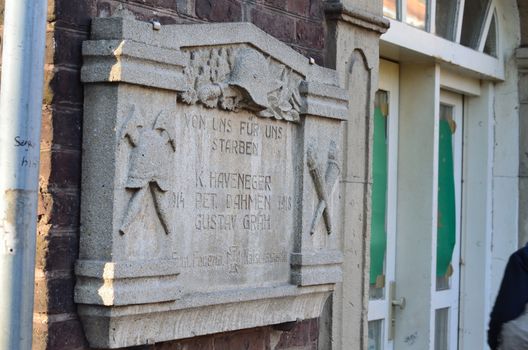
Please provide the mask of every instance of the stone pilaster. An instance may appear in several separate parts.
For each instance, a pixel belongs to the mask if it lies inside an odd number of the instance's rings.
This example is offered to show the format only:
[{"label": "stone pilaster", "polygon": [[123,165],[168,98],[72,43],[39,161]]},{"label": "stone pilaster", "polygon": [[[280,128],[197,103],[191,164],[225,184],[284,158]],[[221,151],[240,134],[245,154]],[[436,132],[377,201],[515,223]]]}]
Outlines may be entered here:
[{"label": "stone pilaster", "polygon": [[341,249],[344,253],[343,274],[343,281],[337,288],[333,306],[334,314],[333,339],[339,339],[334,345],[336,349],[367,348],[367,322],[370,225],[371,171],[371,157],[373,101],[378,79],[379,55],[379,36],[387,30],[389,22],[382,17],[382,1],[359,1],[328,2],[325,9],[328,27],[326,63],[332,68],[336,69],[341,86],[349,92],[349,102],[351,107],[346,127],[343,147],[346,151],[342,187],[344,211],[343,220],[344,233]]}]

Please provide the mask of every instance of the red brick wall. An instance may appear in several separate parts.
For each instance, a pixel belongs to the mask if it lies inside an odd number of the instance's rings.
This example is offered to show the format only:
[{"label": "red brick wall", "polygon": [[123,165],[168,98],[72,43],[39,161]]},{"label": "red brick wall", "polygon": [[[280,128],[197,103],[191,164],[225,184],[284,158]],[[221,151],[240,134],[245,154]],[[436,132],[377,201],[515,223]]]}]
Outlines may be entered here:
[{"label": "red brick wall", "polygon": [[318,331],[318,320],[314,319],[296,323],[292,329],[286,331],[280,327],[265,327],[226,333],[222,333],[210,336],[198,337],[186,340],[161,343],[151,346],[144,346],[129,348],[131,350],[267,350],[271,349],[276,350],[317,350],[319,329]]},{"label": "red brick wall", "polygon": [[[83,92],[79,77],[82,62],[81,43],[89,37],[90,18],[97,16],[109,16],[121,3],[136,14],[137,18],[146,20],[157,19],[164,24],[202,22],[241,21],[250,21],[305,55],[314,58],[319,64],[323,64],[325,32],[321,0],[128,0],[49,0],[49,6],[45,88],[42,127],[40,186],[35,284],[35,303],[33,349],[37,350],[88,349],[81,325],[76,314],[76,307],[73,301],[74,276],[73,265],[78,256]],[[232,350],[245,349],[257,350],[272,349],[282,350],[291,349],[301,350],[316,349],[318,340],[318,320],[308,320],[297,324],[293,329],[286,331],[271,327],[247,330],[139,348],[144,349],[215,350],[228,349]],[[3,0],[0,9],[3,13]]]}]

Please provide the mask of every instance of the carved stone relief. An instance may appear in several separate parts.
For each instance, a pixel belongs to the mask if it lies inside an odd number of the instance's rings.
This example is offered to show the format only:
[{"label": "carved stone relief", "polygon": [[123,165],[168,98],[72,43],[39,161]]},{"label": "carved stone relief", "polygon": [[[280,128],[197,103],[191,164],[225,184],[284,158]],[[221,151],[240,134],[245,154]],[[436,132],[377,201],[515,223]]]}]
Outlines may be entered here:
[{"label": "carved stone relief", "polygon": [[151,195],[160,222],[167,235],[172,232],[169,216],[171,208],[170,201],[172,192],[169,185],[170,177],[168,164],[171,158],[171,153],[175,153],[174,124],[163,111],[158,114],[152,127],[145,124],[140,112],[136,106],[132,106],[128,117],[123,128],[122,137],[127,139],[132,147],[128,174],[125,188],[134,192],[130,200],[126,214],[120,229],[122,235],[126,234],[143,209],[143,203],[145,196]]},{"label": "carved stone relief", "polygon": [[154,31],[151,24],[125,18],[101,18],[93,20],[92,39],[83,44],[84,63],[82,73],[85,89],[83,149],[82,228],[75,298],[90,346],[94,348],[119,348],[319,317],[323,304],[341,277],[342,254],[337,249],[342,232],[340,197],[333,194],[340,173],[342,126],[348,115],[348,93],[339,87],[335,71],[311,64],[308,59],[248,23],[161,26]]},{"label": "carved stone relief", "polygon": [[313,144],[309,144],[307,152],[307,164],[319,201],[314,214],[310,228],[310,234],[315,234],[315,229],[321,218],[323,217],[328,235],[332,233],[332,219],[330,204],[330,198],[338,178],[341,170],[337,161],[337,151],[335,142],[331,140],[329,147],[324,178],[323,177]]},{"label": "carved stone relief", "polygon": [[181,100],[190,105],[200,103],[209,108],[219,108],[229,111],[236,111],[242,108],[257,111],[256,116],[280,119],[298,122],[301,105],[301,97],[299,91],[301,77],[290,68],[266,58],[256,50],[246,47],[221,47],[195,50],[189,52],[189,63],[184,71],[185,77],[190,88],[179,94]]}]

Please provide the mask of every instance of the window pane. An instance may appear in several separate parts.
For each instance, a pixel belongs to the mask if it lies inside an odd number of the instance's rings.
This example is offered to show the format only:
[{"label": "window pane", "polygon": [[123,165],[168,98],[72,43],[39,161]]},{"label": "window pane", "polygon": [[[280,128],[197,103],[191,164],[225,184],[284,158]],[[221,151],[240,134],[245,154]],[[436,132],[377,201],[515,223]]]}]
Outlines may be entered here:
[{"label": "window pane", "polygon": [[439,36],[449,40],[454,41],[456,32],[455,30],[457,21],[458,7],[459,0],[436,0],[436,21],[435,19],[436,34]]},{"label": "window pane", "polygon": [[427,22],[428,6],[428,0],[407,0],[407,4],[406,23],[411,25],[420,29],[426,29]]},{"label": "window pane", "polygon": [[387,188],[387,163],[388,159],[387,142],[388,93],[380,90],[376,93],[375,100],[374,126],[373,143],[373,171],[371,229],[370,256],[371,254],[370,283],[370,299],[380,299],[384,298],[385,274],[386,238],[387,237],[386,228]]},{"label": "window pane", "polygon": [[384,16],[394,19],[398,19],[398,6],[396,0],[384,0],[383,7],[383,12]]},{"label": "window pane", "polygon": [[453,139],[452,135],[458,130],[452,116],[454,107],[441,104],[440,107],[438,165],[438,187],[437,232],[437,257],[436,262],[437,290],[448,289],[449,285],[448,280],[454,270],[451,263],[453,253],[456,240],[456,207],[454,171]]},{"label": "window pane", "polygon": [[436,291],[438,291],[449,290],[451,287],[450,283],[452,274],[452,268],[449,264],[448,271],[445,275],[439,276],[436,277]]},{"label": "window pane", "polygon": [[372,321],[368,323],[368,350],[381,350],[383,349],[382,345],[383,325],[383,321],[381,320],[375,320],[377,321]]},{"label": "window pane", "polygon": [[465,2],[463,19],[461,37],[460,43],[465,46],[477,49],[480,37],[481,37],[486,15],[490,4],[490,0],[466,0]]},{"label": "window pane", "polygon": [[484,53],[485,53],[492,56],[497,57],[497,53],[496,30],[497,30],[496,26],[495,15],[494,15],[491,22],[487,38],[485,44],[484,49]]},{"label": "window pane", "polygon": [[448,324],[449,308],[444,308],[442,309],[437,309],[435,313],[435,350],[448,350]]}]

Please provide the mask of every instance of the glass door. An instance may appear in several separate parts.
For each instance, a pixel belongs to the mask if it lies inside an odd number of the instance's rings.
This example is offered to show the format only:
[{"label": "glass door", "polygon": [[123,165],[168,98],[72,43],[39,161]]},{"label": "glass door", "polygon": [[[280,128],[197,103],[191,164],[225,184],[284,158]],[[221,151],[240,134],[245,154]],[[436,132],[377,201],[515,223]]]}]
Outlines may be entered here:
[{"label": "glass door", "polygon": [[[375,112],[373,121],[371,231],[370,256],[370,277],[368,320],[368,350],[399,350],[413,345],[431,350],[456,350],[458,346],[460,255],[460,242],[463,106],[463,96],[441,90],[434,98],[417,98],[421,94],[426,95],[429,76],[419,75],[424,89],[420,89],[412,80],[401,81],[402,71],[398,64],[381,60],[379,87],[375,97]],[[398,226],[397,217],[406,217],[410,226],[406,229]],[[417,68],[408,66],[403,69],[404,76],[416,77],[408,72],[415,72]],[[426,110],[436,111],[427,118],[422,117]],[[402,98],[402,85],[408,95]]]}]

